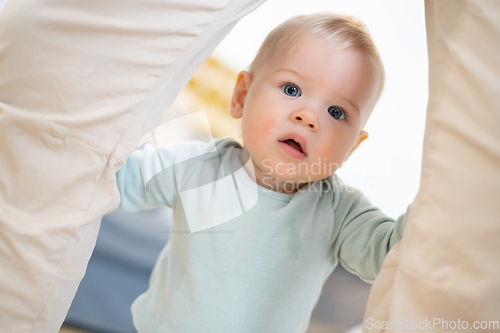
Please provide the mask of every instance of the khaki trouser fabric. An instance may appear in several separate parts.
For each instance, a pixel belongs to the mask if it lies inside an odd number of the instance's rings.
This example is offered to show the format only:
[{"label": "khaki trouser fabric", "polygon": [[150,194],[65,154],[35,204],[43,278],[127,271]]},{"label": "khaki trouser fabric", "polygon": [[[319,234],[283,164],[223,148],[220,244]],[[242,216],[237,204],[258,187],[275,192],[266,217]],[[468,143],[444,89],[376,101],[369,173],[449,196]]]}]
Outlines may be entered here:
[{"label": "khaki trouser fabric", "polygon": [[[403,238],[388,255],[372,288],[363,325],[363,332],[419,332],[454,331],[451,321],[466,321],[470,329],[475,321],[500,321],[500,55],[500,2],[493,0],[429,0],[425,2],[429,63],[429,98],[424,145],[421,187],[411,208]],[[375,329],[375,321],[380,328],[384,322],[401,320],[417,321],[421,327],[414,329],[393,325],[392,329]],[[435,320],[448,321],[448,329],[440,324],[433,326],[424,323]]]},{"label": "khaki trouser fabric", "polygon": [[8,0],[0,12],[0,331],[5,332],[57,332],[63,321],[94,247],[102,216],[120,204],[114,173],[134,149],[143,134],[159,124],[164,112],[196,69],[240,18],[260,5],[265,0],[188,0],[100,1]]}]

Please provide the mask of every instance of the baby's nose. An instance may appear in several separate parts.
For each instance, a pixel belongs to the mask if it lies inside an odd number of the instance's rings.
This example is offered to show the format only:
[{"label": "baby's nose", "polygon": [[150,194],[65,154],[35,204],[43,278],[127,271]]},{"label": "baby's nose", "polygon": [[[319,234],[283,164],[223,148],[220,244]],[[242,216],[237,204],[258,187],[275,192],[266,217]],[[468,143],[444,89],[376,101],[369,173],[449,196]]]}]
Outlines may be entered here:
[{"label": "baby's nose", "polygon": [[316,131],[318,128],[318,121],[317,117],[316,112],[317,111],[312,108],[305,108],[301,110],[296,112],[295,112],[291,115],[292,117],[292,121],[308,127],[313,131]]}]

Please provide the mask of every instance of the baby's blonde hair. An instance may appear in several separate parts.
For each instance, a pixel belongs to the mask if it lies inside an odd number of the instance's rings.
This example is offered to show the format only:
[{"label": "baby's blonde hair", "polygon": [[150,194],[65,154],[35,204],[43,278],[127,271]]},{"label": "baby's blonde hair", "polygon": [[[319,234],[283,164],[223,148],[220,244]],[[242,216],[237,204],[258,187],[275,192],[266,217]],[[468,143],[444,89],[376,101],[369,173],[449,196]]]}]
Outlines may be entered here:
[{"label": "baby's blonde hair", "polygon": [[384,67],[378,51],[370,34],[365,24],[359,19],[346,15],[330,13],[319,13],[317,14],[296,16],[285,21],[270,32],[264,41],[248,70],[252,76],[267,62],[272,60],[275,55],[284,52],[290,52],[304,39],[316,36],[324,38],[325,42],[335,45],[337,50],[353,47],[366,54],[374,60],[379,69],[380,75],[379,86],[376,93],[374,101],[371,106],[370,113],[379,98],[383,90],[385,78]]}]

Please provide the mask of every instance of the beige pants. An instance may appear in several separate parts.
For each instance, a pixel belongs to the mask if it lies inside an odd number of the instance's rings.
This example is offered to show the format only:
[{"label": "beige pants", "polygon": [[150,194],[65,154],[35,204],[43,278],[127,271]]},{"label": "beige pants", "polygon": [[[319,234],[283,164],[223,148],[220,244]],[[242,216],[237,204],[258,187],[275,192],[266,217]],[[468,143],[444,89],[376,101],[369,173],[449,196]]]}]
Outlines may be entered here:
[{"label": "beige pants", "polygon": [[0,12],[0,332],[57,332],[64,318],[84,272],[98,233],[101,217],[119,204],[119,196],[115,182],[115,173],[123,161],[136,147],[141,136],[160,122],[162,115],[195,70],[241,17],[260,5],[265,0],[182,0],[100,1],[8,0]]},{"label": "beige pants", "polygon": [[[481,326],[487,329],[477,331],[500,331],[491,321],[500,321],[500,1],[494,0],[426,0],[426,19],[430,76],[430,90],[424,146],[421,186],[410,213],[402,240],[389,254],[372,288],[363,325],[363,332],[417,332],[456,331],[468,324],[469,329]],[[388,329],[383,329],[384,321]]]}]

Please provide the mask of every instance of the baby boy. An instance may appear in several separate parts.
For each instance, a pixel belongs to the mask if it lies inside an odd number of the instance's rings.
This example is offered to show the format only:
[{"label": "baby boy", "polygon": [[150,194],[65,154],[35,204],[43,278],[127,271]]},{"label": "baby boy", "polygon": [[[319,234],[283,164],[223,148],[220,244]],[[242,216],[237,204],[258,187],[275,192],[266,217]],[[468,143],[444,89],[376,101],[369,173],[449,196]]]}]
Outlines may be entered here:
[{"label": "baby boy", "polygon": [[[339,262],[348,270],[369,283],[374,280],[389,249],[401,238],[405,221],[405,214],[395,221],[375,207],[357,190],[342,183],[334,173],[368,135],[363,128],[382,91],[384,79],[384,70],[379,54],[364,24],[350,17],[332,14],[317,14],[296,17],[286,21],[270,33],[249,68],[238,75],[230,107],[230,115],[242,119],[243,147],[230,138],[217,139],[211,144],[194,141],[167,148],[146,147],[133,153],[116,175],[124,209],[134,211],[164,205],[174,208],[174,224],[169,242],[160,255],[151,277],[149,289],[134,302],[132,310],[138,332],[305,332],[325,280]],[[219,161],[220,170],[213,177],[234,184],[235,191],[222,191],[220,186],[202,179],[212,171],[203,164],[207,160]],[[160,164],[162,169],[171,166],[169,175],[157,180],[157,186],[146,186],[144,181],[156,173]],[[230,212],[233,200],[243,213],[233,215],[223,223],[207,223],[215,220],[214,215]],[[209,210],[222,202],[226,205],[217,211]],[[193,178],[202,190],[193,192]],[[188,156],[204,156],[197,160]]]}]

